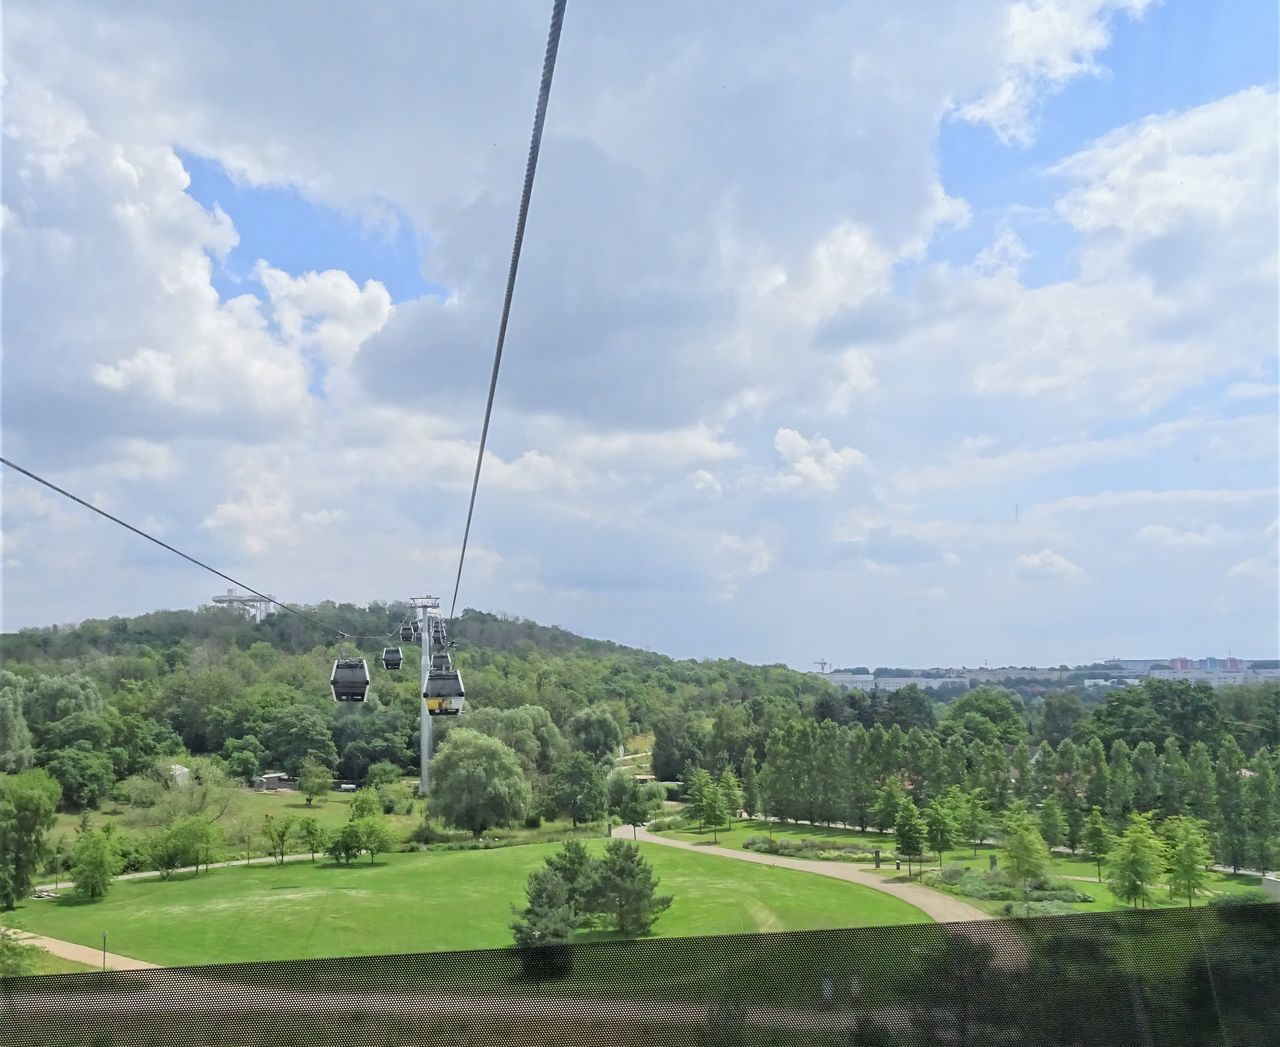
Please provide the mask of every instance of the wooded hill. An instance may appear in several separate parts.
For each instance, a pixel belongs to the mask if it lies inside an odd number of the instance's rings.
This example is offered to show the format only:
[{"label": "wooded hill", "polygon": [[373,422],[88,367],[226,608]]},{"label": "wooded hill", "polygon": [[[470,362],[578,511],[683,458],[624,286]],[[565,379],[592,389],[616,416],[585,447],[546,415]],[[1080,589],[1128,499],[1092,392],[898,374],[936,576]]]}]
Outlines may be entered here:
[{"label": "wooded hill", "polygon": [[[1001,687],[980,687],[942,705],[912,686],[887,696],[841,693],[815,675],[730,660],[682,661],[522,620],[468,610],[450,627],[467,688],[467,712],[440,725],[439,744],[459,725],[496,737],[519,754],[537,798],[548,769],[570,748],[607,761],[621,738],[652,733],[653,769],[661,780],[685,779],[694,768],[742,773],[749,759],[760,770],[766,810],[788,817],[864,823],[869,795],[894,777],[919,804],[953,786],[983,790],[992,816],[1019,799],[1036,806],[1053,794],[1063,807],[1072,838],[1091,806],[1100,806],[1118,826],[1133,811],[1187,812],[1210,822],[1232,862],[1274,842],[1280,738],[1280,687],[1274,683],[1212,690],[1203,684],[1147,680],[1089,707],[1071,690],[1028,699]],[[305,608],[308,614],[342,632],[385,638],[361,642],[373,675],[369,702],[338,706],[329,698],[328,671],[338,650],[317,627],[286,613],[255,623],[229,610],[171,611],[24,631],[0,637],[0,773],[42,766],[61,784],[64,810],[95,806],[119,782],[171,758],[206,756],[245,782],[267,769],[296,774],[309,755],[344,778],[362,782],[374,763],[389,762],[412,774],[416,766],[419,679],[412,649],[401,672],[382,671],[375,658],[406,616],[406,604],[328,605]]]}]

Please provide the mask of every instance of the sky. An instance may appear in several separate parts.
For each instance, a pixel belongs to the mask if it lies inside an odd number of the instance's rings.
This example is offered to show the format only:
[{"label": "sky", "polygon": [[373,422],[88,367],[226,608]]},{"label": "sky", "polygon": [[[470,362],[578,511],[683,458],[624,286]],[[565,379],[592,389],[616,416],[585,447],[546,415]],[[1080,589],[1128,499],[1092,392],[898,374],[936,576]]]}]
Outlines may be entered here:
[{"label": "sky", "polygon": [[[1275,5],[1261,0],[921,0],[899,4],[718,0],[621,5],[569,2],[459,606],[507,613],[674,655],[793,664],[956,666],[1081,662],[1111,657],[1277,656],[1277,30]],[[549,16],[549,2],[334,4],[9,0],[3,11],[3,454],[259,589],[291,602],[388,600],[452,592]],[[227,587],[219,580],[5,470],[0,615],[4,629],[199,605]]]}]

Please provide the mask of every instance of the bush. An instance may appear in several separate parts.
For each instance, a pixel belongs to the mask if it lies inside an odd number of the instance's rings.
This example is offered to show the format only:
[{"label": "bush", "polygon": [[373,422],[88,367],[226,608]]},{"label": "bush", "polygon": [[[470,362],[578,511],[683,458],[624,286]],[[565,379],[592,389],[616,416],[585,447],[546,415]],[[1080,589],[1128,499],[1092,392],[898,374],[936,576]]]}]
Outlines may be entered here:
[{"label": "bush", "polygon": [[537,829],[541,827],[543,819],[541,813],[534,811],[526,816],[523,822],[524,829]]},{"label": "bush", "polygon": [[753,835],[743,842],[744,849],[783,856],[846,862],[869,862],[874,860],[874,853],[858,847],[833,845],[828,841],[805,838],[798,840],[789,837],[775,838]]},{"label": "bush", "polygon": [[1002,913],[1007,916],[1042,916],[1075,915],[1078,911],[1063,902],[1057,901],[1045,901],[1033,900],[1026,904],[1010,902],[1002,906]]},{"label": "bush", "polygon": [[930,874],[943,884],[950,885],[955,885],[962,881],[964,877],[969,871],[966,867],[955,865],[947,865],[943,869],[936,873]]},{"label": "bush", "polygon": [[669,831],[674,829],[683,828],[686,824],[683,819],[676,817],[668,817],[670,818],[657,819],[650,822],[647,827],[651,832],[660,832]]},{"label": "bush", "polygon": [[1272,903],[1273,899],[1267,892],[1260,888],[1251,888],[1234,893],[1218,895],[1211,898],[1207,904],[1216,908],[1229,908],[1237,906],[1243,906]]}]

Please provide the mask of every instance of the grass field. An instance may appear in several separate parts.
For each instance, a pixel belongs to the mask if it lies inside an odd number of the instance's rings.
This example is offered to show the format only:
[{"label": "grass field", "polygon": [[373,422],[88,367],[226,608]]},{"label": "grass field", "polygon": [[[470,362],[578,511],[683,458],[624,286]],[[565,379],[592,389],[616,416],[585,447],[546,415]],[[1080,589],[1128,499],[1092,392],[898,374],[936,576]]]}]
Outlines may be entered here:
[{"label": "grass field", "polygon": [[99,969],[92,966],[55,956],[43,950],[37,950],[34,967],[27,973],[34,975],[73,973],[92,971]]},{"label": "grass field", "polygon": [[[522,901],[525,878],[555,847],[532,845],[491,851],[395,854],[347,867],[306,862],[209,870],[197,877],[186,873],[164,882],[152,879],[116,882],[103,902],[85,903],[70,899],[27,903],[6,917],[11,925],[72,942],[96,946],[108,929],[113,952],[165,965],[486,948],[510,945],[511,906]],[[823,877],[650,845],[644,849],[661,880],[660,890],[676,900],[654,927],[655,936],[672,937],[929,922],[921,911],[881,892]]]}]

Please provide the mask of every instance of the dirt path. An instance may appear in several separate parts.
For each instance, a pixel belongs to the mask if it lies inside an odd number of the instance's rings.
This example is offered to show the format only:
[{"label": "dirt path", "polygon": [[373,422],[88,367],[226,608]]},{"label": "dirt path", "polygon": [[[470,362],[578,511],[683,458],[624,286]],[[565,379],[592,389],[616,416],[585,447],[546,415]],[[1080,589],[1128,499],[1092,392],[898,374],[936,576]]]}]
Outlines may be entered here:
[{"label": "dirt path", "polygon": [[[656,835],[640,828],[635,837],[641,841],[772,866],[788,868],[825,876],[869,887],[894,896],[918,908],[937,922],[965,922],[993,919],[989,914],[952,896],[917,884],[895,882],[843,862],[790,858],[711,845],[697,844]],[[632,839],[630,827],[619,827],[614,830],[614,835],[627,839]]]},{"label": "dirt path", "polygon": [[55,956],[85,964],[100,970],[105,966],[107,970],[129,970],[156,969],[158,965],[108,952],[104,955],[103,950],[17,930],[14,935],[23,943],[37,947]]}]

